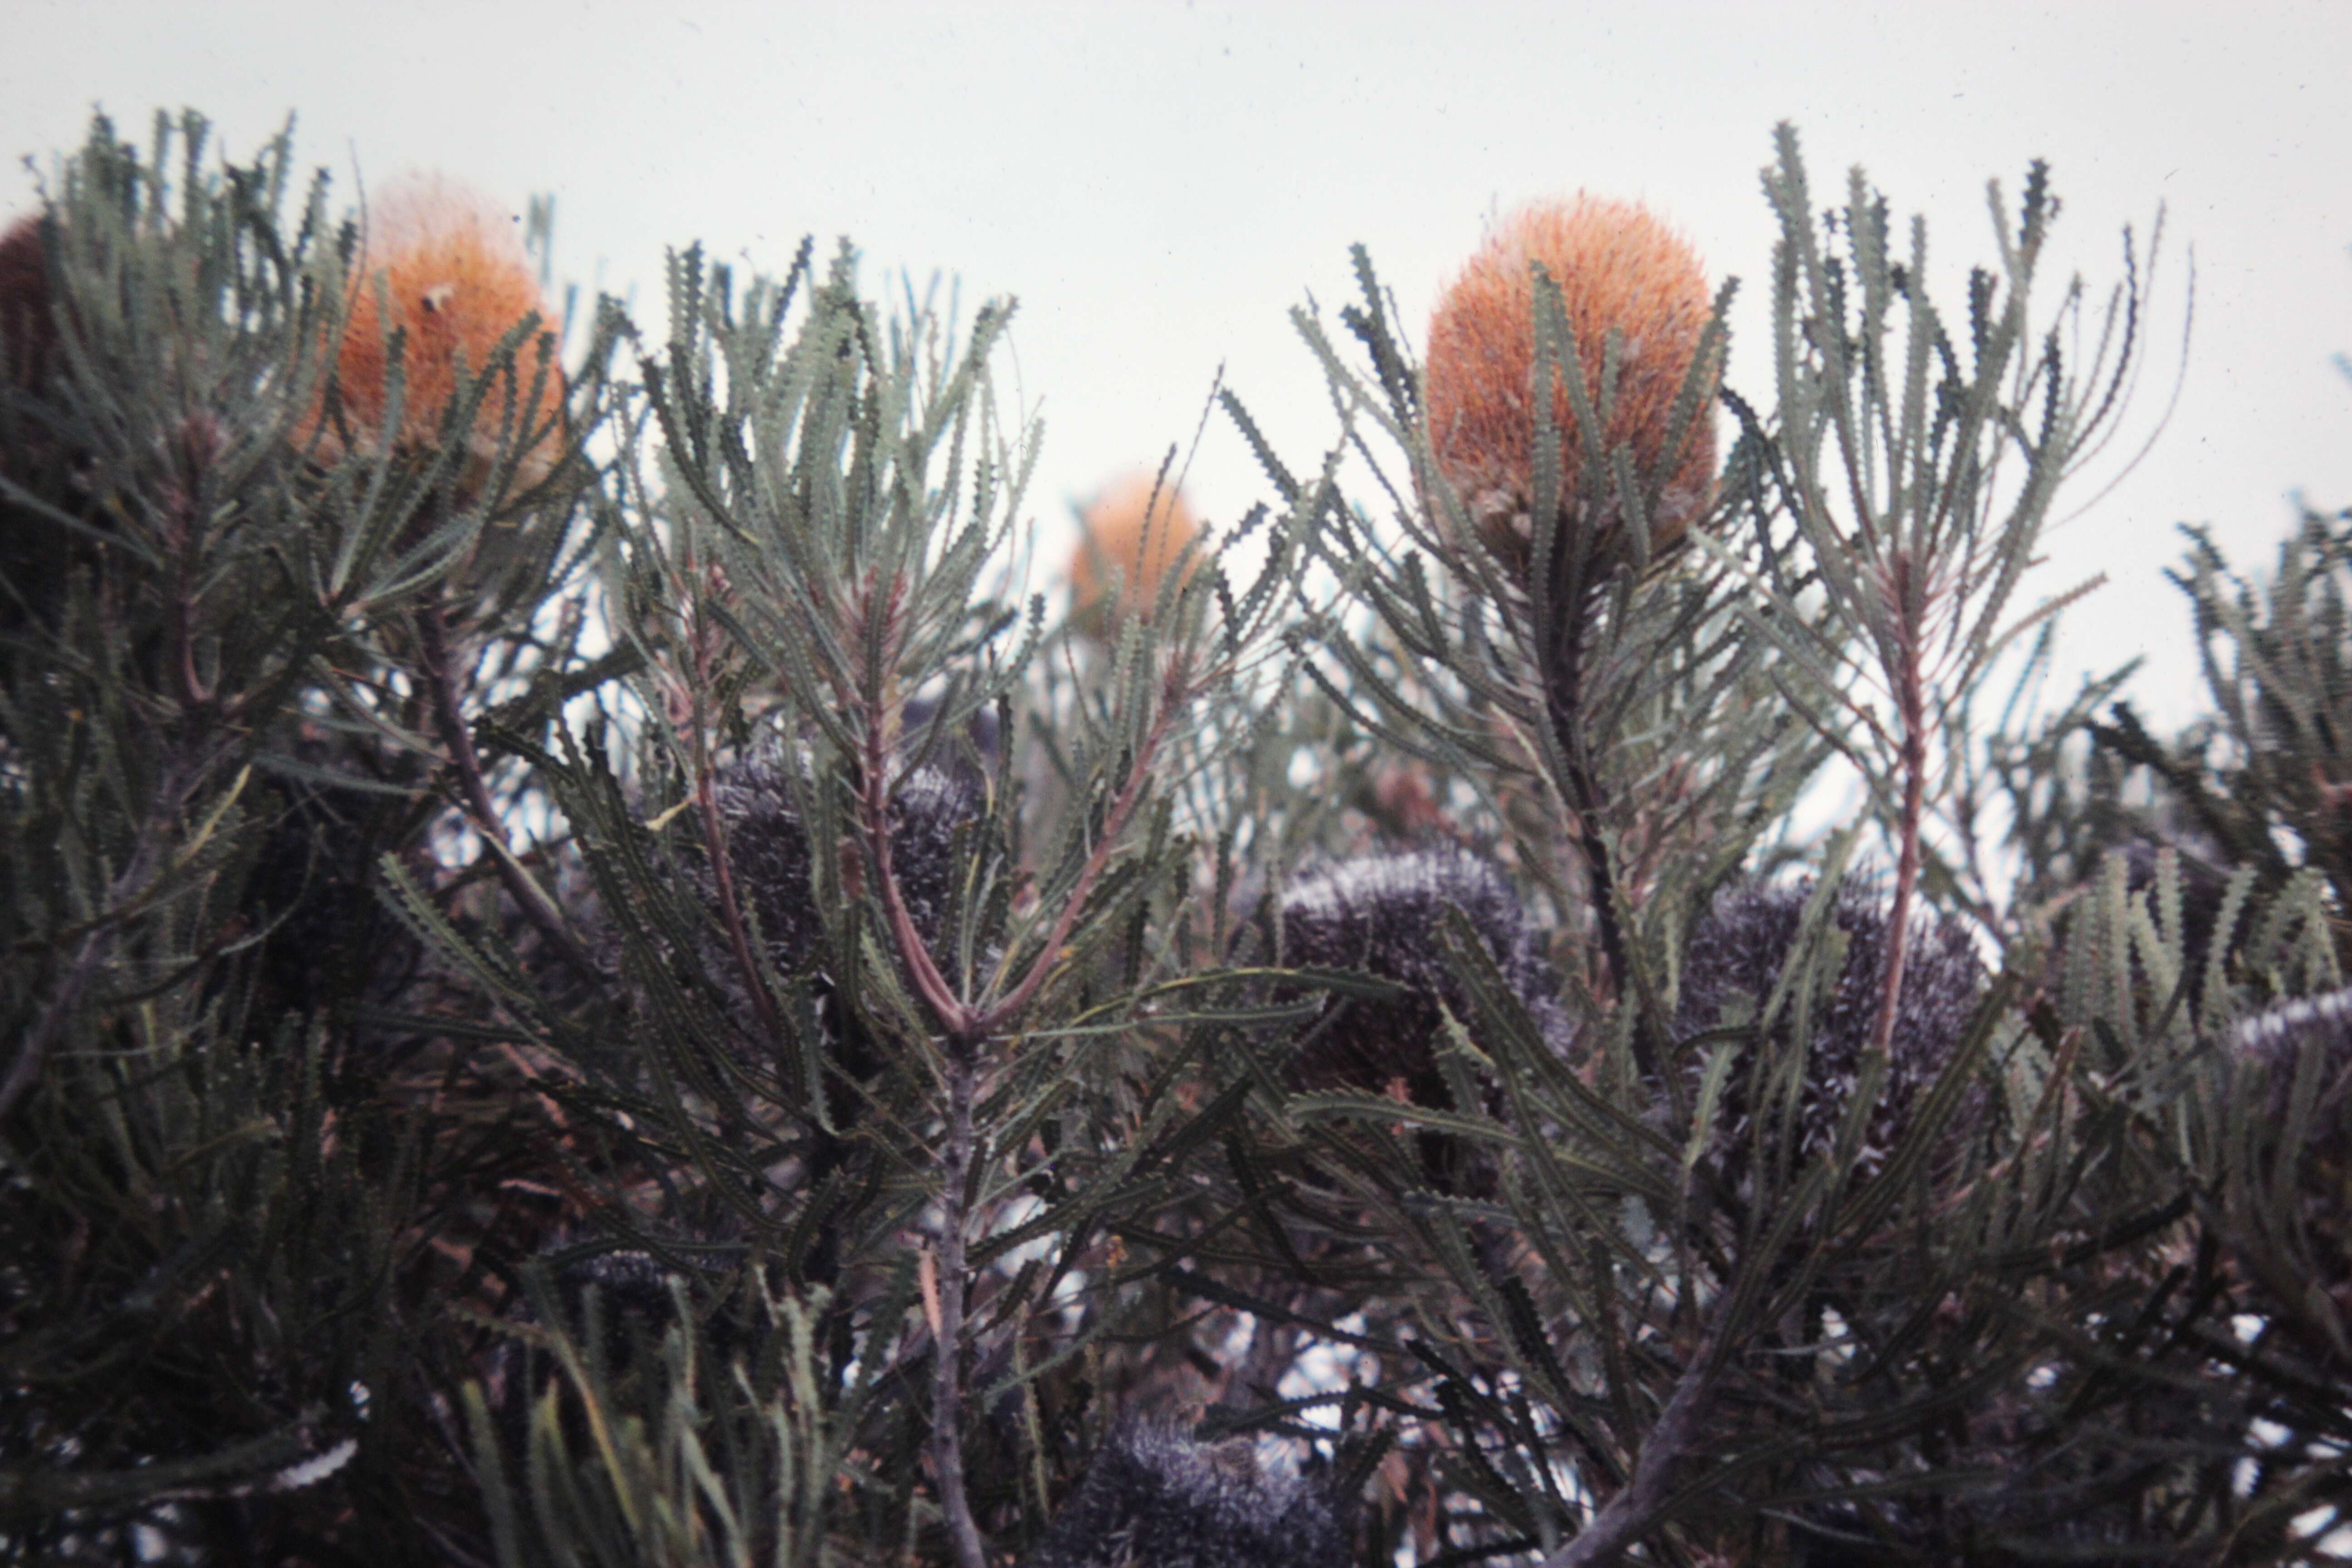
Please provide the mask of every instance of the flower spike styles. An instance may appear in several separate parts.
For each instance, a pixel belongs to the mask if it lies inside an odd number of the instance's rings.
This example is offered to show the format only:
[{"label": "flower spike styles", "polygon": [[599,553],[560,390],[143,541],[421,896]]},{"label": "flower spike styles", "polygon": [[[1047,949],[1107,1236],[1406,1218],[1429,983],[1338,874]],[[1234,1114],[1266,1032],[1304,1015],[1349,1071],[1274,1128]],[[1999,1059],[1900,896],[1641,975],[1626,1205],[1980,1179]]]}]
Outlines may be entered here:
[{"label": "flower spike styles", "polygon": [[[1639,205],[1580,195],[1572,201],[1530,205],[1497,228],[1445,291],[1431,321],[1424,397],[1434,458],[1486,544],[1523,584],[1530,566],[1535,536],[1535,267],[1539,264],[1559,289],[1590,407],[1607,405],[1602,447],[1630,448],[1638,478],[1648,483],[1666,458],[1674,411],[1713,312],[1707,280],[1689,244]],[[1648,541],[1653,553],[1675,544],[1705,510],[1711,497],[1715,450],[1711,396],[1698,406],[1672,472],[1658,486]],[[1614,530],[1613,508],[1604,497],[1583,493],[1584,440],[1564,378],[1552,386],[1552,419],[1561,437],[1562,513],[1585,512],[1596,544]],[[1620,336],[1614,391],[1601,384],[1612,331]]]},{"label": "flower spike styles", "polygon": [[[388,414],[392,334],[402,333],[403,403],[392,443],[398,452],[427,451],[440,442],[446,406],[489,363],[499,344],[524,317],[537,315],[543,331],[560,329],[509,216],[468,189],[434,174],[400,182],[370,209],[366,249],[352,283],[350,312],[336,358],[344,426],[363,451],[382,434]],[[546,479],[562,455],[561,423],[565,389],[561,373],[551,364],[541,377],[535,345],[527,339],[513,353],[514,426],[502,434],[509,448],[530,443],[517,462],[514,485],[526,490]],[[495,384],[486,393],[467,437],[457,488],[472,496],[487,482],[501,445],[505,391]],[[328,457],[339,456],[340,436],[329,422]]]}]

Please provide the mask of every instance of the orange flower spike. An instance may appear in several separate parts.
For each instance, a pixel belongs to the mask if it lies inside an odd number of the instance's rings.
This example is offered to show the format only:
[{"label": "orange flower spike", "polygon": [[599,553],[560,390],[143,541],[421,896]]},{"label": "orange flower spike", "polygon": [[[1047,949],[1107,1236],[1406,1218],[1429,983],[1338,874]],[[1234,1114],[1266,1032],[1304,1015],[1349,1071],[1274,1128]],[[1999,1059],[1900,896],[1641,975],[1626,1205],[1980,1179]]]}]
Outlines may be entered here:
[{"label": "orange flower spike", "polygon": [[[1639,205],[1580,195],[1575,200],[1528,205],[1496,230],[1445,291],[1433,314],[1428,342],[1425,395],[1434,457],[1488,545],[1523,575],[1533,540],[1533,263],[1540,263],[1559,288],[1587,388],[1598,392],[1610,331],[1621,333],[1620,369],[1603,445],[1630,447],[1638,473],[1648,479],[1664,460],[1671,414],[1713,311],[1708,284],[1696,255],[1683,237]],[[1675,470],[1664,484],[1652,521],[1652,552],[1672,546],[1706,508],[1712,492],[1715,447],[1711,385]],[[1553,419],[1563,439],[1563,509],[1571,510],[1597,500],[1580,495],[1583,445],[1564,381],[1553,387]],[[1596,528],[1609,522],[1603,512],[1590,519]]]},{"label": "orange flower spike", "polygon": [[1087,620],[1099,619],[1108,580],[1116,574],[1120,583],[1118,607],[1123,613],[1150,614],[1168,572],[1199,532],[1199,523],[1180,491],[1149,473],[1136,472],[1108,485],[1082,516],[1083,533],[1068,571],[1077,616]]},{"label": "orange flower spike", "polygon": [[[404,330],[404,402],[394,445],[401,451],[428,450],[438,441],[445,407],[460,388],[459,374],[478,376],[501,341],[525,315],[535,313],[549,331],[561,324],[546,300],[510,219],[477,195],[437,175],[404,181],[373,205],[367,241],[337,363],[346,420],[356,441],[369,443],[384,426],[390,332]],[[526,489],[544,479],[561,453],[560,414],[565,391],[561,373],[551,366],[534,403],[520,407],[539,373],[536,344],[526,340],[514,359],[518,428],[509,439],[521,439],[524,432],[549,428],[518,464],[516,485]],[[502,386],[487,393],[469,435],[460,489],[478,490],[497,452],[504,412]]]}]

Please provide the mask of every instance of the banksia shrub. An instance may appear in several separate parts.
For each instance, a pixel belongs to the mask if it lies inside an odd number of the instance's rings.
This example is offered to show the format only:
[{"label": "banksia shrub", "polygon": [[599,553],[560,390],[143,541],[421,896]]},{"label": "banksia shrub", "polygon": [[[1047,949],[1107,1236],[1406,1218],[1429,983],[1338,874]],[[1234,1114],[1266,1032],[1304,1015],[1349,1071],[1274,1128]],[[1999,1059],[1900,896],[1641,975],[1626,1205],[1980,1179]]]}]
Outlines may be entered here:
[{"label": "banksia shrub", "polygon": [[[2041,170],[1996,211],[1995,266],[1947,288],[1862,178],[1826,222],[1788,133],[1772,173],[1774,396],[1747,401],[1712,502],[1717,321],[1686,248],[1639,210],[1592,201],[1523,214],[1447,295],[1423,374],[1368,255],[1339,324],[1297,316],[1330,383],[1331,445],[1280,457],[1228,395],[1272,491],[1245,524],[1252,570],[1181,573],[1202,527],[1171,488],[1114,486],[1091,510],[1068,636],[1013,593],[1037,453],[1003,376],[1009,302],[959,318],[862,293],[853,246],[761,276],[672,249],[659,323],[605,300],[566,391],[527,322],[545,304],[502,223],[436,187],[383,205],[355,263],[320,179],[298,213],[284,139],[246,169],[125,144],[102,122],[10,254],[64,342],[41,389],[0,388],[45,458],[0,510],[0,1558],[105,1563],[1188,1564],[2013,1562],[2114,1544],[2116,1560],[2311,1561],[2290,1524],[2350,1498],[2341,1019],[2293,1010],[2232,1037],[2245,1012],[2343,984],[2335,843],[2346,531],[2307,531],[2288,594],[2245,604],[2218,563],[2197,605],[2217,669],[2242,660],[2213,744],[2147,761],[2214,874],[2112,856],[2087,896],[2054,904],[2134,819],[2092,822],[2067,772],[2107,684],[2023,735],[1986,731],[1995,665],[2052,611],[2020,579],[2138,365],[2140,251],[2103,323],[2082,289],[2028,304],[2053,202]],[[1297,1476],[1134,1417],[1205,1400],[1199,1435],[1279,1436],[1340,1461]],[[2085,820],[2032,864],[2047,892],[2014,891],[2041,813]],[[1862,803],[1833,838],[1811,806],[1859,780]],[[2201,945],[2206,993],[2152,1024]],[[1991,987],[1971,935],[2021,932]],[[1111,658],[1087,639],[1151,610]],[[1840,879],[1883,847],[1884,890]]]},{"label": "banksia shrub", "polygon": [[[1424,395],[1433,457],[1485,543],[1522,580],[1531,563],[1535,534],[1536,375],[1535,287],[1531,268],[1539,265],[1558,287],[1586,393],[1578,399],[1560,376],[1550,389],[1552,420],[1561,437],[1560,505],[1563,514],[1585,513],[1595,550],[1605,550],[1617,524],[1606,454],[1629,447],[1638,479],[1654,485],[1648,542],[1653,553],[1676,542],[1709,503],[1714,465],[1712,396],[1720,360],[1706,367],[1702,395],[1677,433],[1676,409],[1712,313],[1706,279],[1687,242],[1639,205],[1580,195],[1574,201],[1532,204],[1501,225],[1446,289],[1429,329]],[[1579,425],[1578,403],[1606,411],[1597,437]],[[1620,340],[1614,393],[1602,381],[1611,333]]]},{"label": "banksia shrub", "polygon": [[[436,175],[402,184],[375,203],[336,362],[341,401],[341,420],[326,419],[325,445],[331,456],[344,433],[364,451],[383,436],[392,404],[393,334],[403,338],[398,365],[403,384],[397,426],[390,434],[393,449],[404,454],[429,451],[440,443],[449,405],[492,364],[520,324],[534,315],[542,332],[559,328],[511,223],[482,197]],[[492,381],[471,424],[457,478],[460,494],[478,495],[502,449],[517,452],[515,484],[526,489],[546,479],[562,454],[562,375],[526,338],[509,350],[511,369]]]},{"label": "banksia shrub", "polygon": [[1154,474],[1138,471],[1108,484],[1082,514],[1083,535],[1070,561],[1069,573],[1075,615],[1082,625],[1105,626],[1112,611],[1104,604],[1116,580],[1116,613],[1150,616],[1167,574],[1199,534],[1199,523],[1180,489]]},{"label": "banksia shrub", "polygon": [[[1714,1145],[1730,1171],[1741,1167],[1754,1139],[1759,1061],[1772,1061],[1795,1046],[1797,1020],[1806,1020],[1806,1058],[1793,1136],[1768,1142],[1810,1159],[1830,1154],[1858,1082],[1879,1010],[1888,921],[1885,903],[1865,883],[1850,878],[1833,893],[1828,921],[1843,937],[1845,952],[1832,973],[1826,951],[1798,951],[1811,884],[1787,888],[1748,883],[1720,891],[1690,934],[1683,961],[1677,1030],[1685,1037],[1722,1026],[1756,1024],[1773,1048],[1745,1042],[1726,1083]],[[1952,1059],[1975,1015],[1984,984],[1984,969],[1964,926],[1947,917],[1914,925],[1885,1076],[1854,1160],[1857,1175],[1874,1174],[1907,1131],[1916,1105]],[[1795,987],[1772,1019],[1758,1017],[1794,960],[1806,984]]]}]

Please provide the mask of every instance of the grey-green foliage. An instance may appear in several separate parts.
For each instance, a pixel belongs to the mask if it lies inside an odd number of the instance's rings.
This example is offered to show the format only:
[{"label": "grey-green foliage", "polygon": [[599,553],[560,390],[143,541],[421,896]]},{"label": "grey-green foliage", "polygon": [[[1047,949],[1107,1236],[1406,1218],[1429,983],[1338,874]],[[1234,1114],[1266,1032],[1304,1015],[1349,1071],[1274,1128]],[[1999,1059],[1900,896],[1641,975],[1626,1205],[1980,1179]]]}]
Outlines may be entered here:
[{"label": "grey-green foliage", "polygon": [[[739,1373],[679,1339],[635,1385],[622,1436],[564,1445],[567,1399],[595,1426],[611,1397],[546,1318],[512,1331],[534,1345],[553,1335],[563,1374],[531,1420],[526,1448],[480,1425],[475,1463],[530,1482],[496,1497],[507,1561],[786,1553],[794,1562],[950,1550],[961,1526],[916,1469],[942,1474],[938,1429],[952,1432],[972,1514],[1036,1518],[1059,1456],[1042,1445],[1076,1419],[1104,1342],[1158,1293],[1095,1273],[1107,1229],[1172,1197],[1185,1152],[1235,1120],[1242,1096],[1181,1092],[1205,1057],[1247,1049],[1245,1026],[1299,1008],[1235,1005],[1191,931],[1191,879],[1223,752],[1244,741],[1267,684],[1276,596],[1228,584],[1213,553],[1107,634],[1055,630],[1003,575],[1037,435],[1000,406],[995,369],[1011,302],[986,305],[968,322],[865,300],[846,249],[818,277],[806,252],[781,281],[738,282],[689,250],[671,262],[669,332],[614,404],[615,454],[596,513],[602,600],[632,671],[528,751],[532,778],[571,829],[583,892],[572,924],[604,972],[583,991],[520,953],[439,927],[432,934],[519,1019],[589,1074],[599,1116],[625,1123],[659,1174],[659,1189],[606,1182],[587,1221],[655,1249],[722,1243],[685,1268],[766,1293],[801,1335]],[[945,868],[942,897],[919,919],[906,881],[915,859]],[[709,1434],[755,1433],[728,1449],[725,1485],[698,1478]],[[909,791],[946,790],[961,811],[919,817],[909,816]],[[1295,529],[1269,530],[1277,574]],[[745,876],[781,874],[800,886],[748,888]],[[760,1500],[780,1492],[803,1499],[780,1517]]]},{"label": "grey-green foliage", "polygon": [[2338,794],[2347,766],[2344,752],[2347,584],[2352,584],[2352,549],[2346,514],[2328,515],[2305,508],[2267,578],[2252,581],[2233,568],[2206,528],[2184,528],[2190,550],[2170,578],[2190,603],[2202,673],[2213,711],[2168,747],[2149,735],[2128,707],[2119,705],[2100,741],[2126,764],[2149,769],[2178,801],[2180,831],[2192,835],[2212,854],[2259,867],[2271,883],[2306,865],[2324,873],[2340,898],[2352,882],[2352,850],[2346,842]]},{"label": "grey-green foliage", "polygon": [[1746,613],[1754,634],[1775,643],[1800,676],[1788,698],[1860,773],[1898,857],[1898,905],[1904,899],[1902,859],[1940,858],[1919,826],[1924,817],[1948,817],[1979,749],[1971,721],[1993,665],[2027,631],[2087,589],[2077,584],[2020,615],[2012,609],[2061,485],[2107,444],[2138,367],[2144,289],[2152,287],[2161,227],[2144,256],[2125,235],[2126,278],[2098,304],[2075,279],[2037,321],[2036,277],[2056,205],[2042,165],[2032,168],[2013,225],[1998,183],[1988,189],[1999,265],[1969,271],[1964,353],[1930,292],[1927,223],[1915,216],[1905,257],[1895,253],[1889,206],[1855,169],[1844,206],[1816,216],[1793,132],[1785,127],[1764,185],[1782,226],[1774,263],[1775,468],[1813,574],[1784,584],[1772,581],[1782,556],[1769,557]]},{"label": "grey-green foliage", "polygon": [[[2201,538],[2185,574],[2219,714],[2177,742],[2148,739],[2103,679],[2047,719],[1990,697],[2041,521],[2125,395],[2145,306],[2137,254],[2113,310],[2031,309],[2051,198],[2038,171],[1956,310],[1861,176],[1824,222],[1786,132],[1765,184],[1778,218],[1772,405],[1725,393],[1738,434],[1694,541],[1653,553],[1640,526],[1667,473],[1535,416],[1538,496],[1580,464],[1580,508],[1540,510],[1524,581],[1485,552],[1432,453],[1407,328],[1360,252],[1353,359],[1311,310],[1294,320],[1329,379],[1338,429],[1312,463],[1287,463],[1220,387],[1274,494],[1165,575],[1149,609],[1071,626],[1011,574],[1039,431],[1003,394],[1009,301],[962,318],[863,294],[853,251],[753,279],[676,253],[659,337],[607,303],[571,374],[548,478],[518,483],[554,345],[519,321],[417,451],[396,450],[397,374],[373,440],[324,437],[367,398],[331,374],[356,248],[318,184],[289,218],[290,153],[209,173],[188,120],[140,153],[103,125],[63,172],[44,258],[59,288],[64,369],[0,402],[0,994],[12,1041],[0,1110],[0,1552],[22,1558],[609,1563],[980,1562],[1099,1546],[1048,1523],[1147,1415],[1314,1441],[1327,1463],[1281,1495],[1336,1500],[1360,1560],[1881,1563],[2128,1555],[2294,1561],[2298,1515],[2343,1495],[2346,1265],[2336,1128],[2352,1078],[2326,1013],[2273,1010],[2342,984],[2335,805],[2346,548],[2335,521],[2308,520],[2273,581],[2241,582]],[[1285,922],[1327,870],[1433,839],[1477,908],[1412,908],[1405,962],[1367,942],[1302,971]],[[1330,1043],[1430,1018],[1425,1063],[1359,1083]],[[1558,281],[1538,279],[1529,331],[1542,365],[1580,364]],[[1863,820],[1811,833],[1801,808],[1842,760],[1863,784]],[[1704,418],[1727,288],[1664,451]],[[1853,879],[1884,844],[1922,921]],[[1867,969],[1903,942],[1920,954],[1886,1008]],[[1617,345],[1570,402],[1599,432]],[[461,458],[478,429],[499,451],[478,491]]]}]

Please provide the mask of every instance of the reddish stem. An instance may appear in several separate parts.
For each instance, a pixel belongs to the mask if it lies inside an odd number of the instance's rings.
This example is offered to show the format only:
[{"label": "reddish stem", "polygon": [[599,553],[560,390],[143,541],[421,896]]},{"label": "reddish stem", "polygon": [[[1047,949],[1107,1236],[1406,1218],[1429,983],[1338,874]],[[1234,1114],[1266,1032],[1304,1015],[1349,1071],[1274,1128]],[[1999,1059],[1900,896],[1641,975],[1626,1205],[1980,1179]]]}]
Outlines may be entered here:
[{"label": "reddish stem", "polygon": [[495,805],[489,795],[471,734],[457,700],[454,665],[437,607],[429,605],[418,612],[416,622],[422,659],[435,719],[460,786],[467,812],[487,841],[495,873],[523,912],[569,965],[592,984],[603,979],[595,963],[563,924],[561,916],[536,884],[524,875],[509,851]]},{"label": "reddish stem", "polygon": [[1043,983],[1077,920],[1141,795],[1176,704],[1164,692],[1162,706],[1129,770],[1128,780],[1104,823],[1099,838],[1035,961],[1013,991],[978,1019],[976,1032],[984,1036],[1021,1012]]},{"label": "reddish stem", "polygon": [[965,1304],[965,1194],[974,1148],[972,1118],[976,1087],[975,1068],[967,1049],[951,1042],[948,1072],[950,1096],[947,1162],[942,1175],[939,1268],[940,1327],[934,1347],[932,1450],[936,1485],[958,1568],[986,1568],[986,1556],[966,1494],[961,1443],[961,1350]]},{"label": "reddish stem", "polygon": [[1910,914],[1920,867],[1920,843],[1927,766],[1927,721],[1918,619],[1913,610],[1907,557],[1898,554],[1894,563],[1895,609],[1899,641],[1895,695],[1902,729],[1900,764],[1903,777],[1895,887],[1890,913],[1873,1047],[1883,1055],[1891,1051],[1907,958]]},{"label": "reddish stem", "polygon": [[[940,1320],[934,1352],[931,1448],[935,1484],[958,1568],[986,1568],[986,1554],[966,1494],[961,1442],[961,1345],[967,1289],[964,1198],[974,1152],[973,1108],[978,1090],[977,1052],[992,1034],[1023,1012],[1050,973],[1142,796],[1172,715],[1190,690],[1181,662],[1163,676],[1160,705],[1103,826],[1098,838],[1031,967],[1008,995],[983,1011],[961,999],[940,972],[907,907],[892,862],[889,817],[891,762],[898,711],[880,689],[862,694],[866,721],[861,762],[860,823],[897,949],[917,989],[937,1016],[946,1037],[948,1106],[947,1150],[941,1176],[939,1272]],[[896,637],[881,637],[886,669],[896,652]]]},{"label": "reddish stem", "polygon": [[874,862],[880,892],[895,944],[918,990],[951,1039],[963,1040],[978,1037],[973,1011],[956,993],[934,961],[907,906],[893,867],[889,817],[890,739],[878,700],[868,704],[860,794],[862,826]]}]

